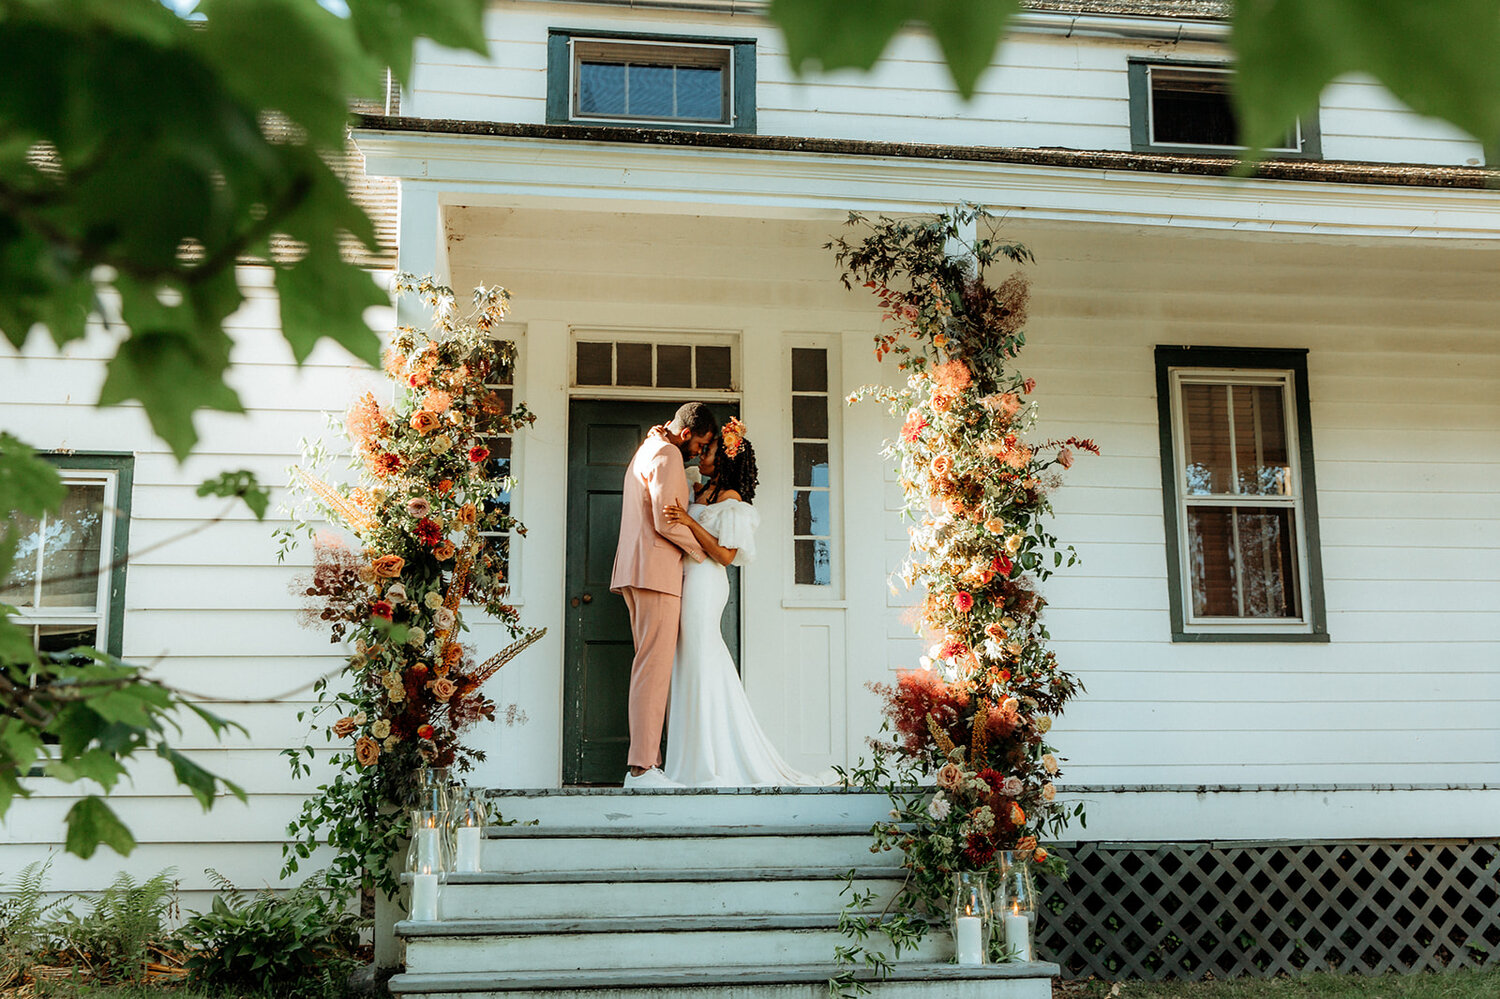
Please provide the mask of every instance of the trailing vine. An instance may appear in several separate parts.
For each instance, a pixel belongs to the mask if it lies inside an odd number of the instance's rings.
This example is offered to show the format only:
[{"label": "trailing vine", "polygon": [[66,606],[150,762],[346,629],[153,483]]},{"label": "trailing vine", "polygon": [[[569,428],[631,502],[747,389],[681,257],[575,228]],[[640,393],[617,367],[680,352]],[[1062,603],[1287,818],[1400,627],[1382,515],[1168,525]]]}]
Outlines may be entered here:
[{"label": "trailing vine", "polygon": [[[387,862],[406,835],[407,810],[423,767],[469,768],[484,755],[460,741],[463,732],[481,720],[494,719],[495,704],[480,691],[487,678],[546,632],[524,629],[509,598],[505,557],[496,537],[525,535],[525,529],[510,513],[509,495],[516,484],[491,449],[497,436],[513,434],[535,420],[524,406],[509,407],[495,383],[509,382],[515,348],[497,333],[507,311],[508,293],[499,288],[475,290],[472,311],[461,312],[451,290],[427,280],[398,275],[396,292],[419,295],[434,315],[429,330],[399,327],[383,364],[395,387],[395,404],[383,405],[370,393],[353,403],[340,428],[347,444],[346,482],[332,481],[333,456],[320,443],[306,446],[303,465],[294,470],[295,530],[279,532],[283,556],[301,540],[312,541],[315,568],[298,586],[307,601],[305,623],[328,629],[331,643],[348,642],[353,650],[336,688],[323,679],[315,688],[333,775],[311,796],[289,828],[284,877],[324,841],[337,852],[328,872],[330,885],[344,893],[377,888],[393,896],[398,884]],[[485,659],[462,642],[465,604],[474,604],[506,627],[514,642]],[[318,749],[308,746],[286,751],[294,778],[309,775]],[[354,541],[313,530],[313,517],[341,525]]]},{"label": "trailing vine", "polygon": [[[929,645],[916,668],[899,672],[895,684],[872,686],[884,701],[886,719],[871,758],[845,775],[850,786],[887,793],[893,804],[890,819],[872,827],[872,852],[900,851],[906,878],[888,907],[873,913],[871,893],[852,893],[839,925],[852,941],[835,955],[843,970],[829,984],[835,996],[866,991],[860,977],[884,977],[895,957],[918,945],[929,928],[944,924],[953,877],[958,871],[998,872],[1000,851],[1013,851],[1057,868],[1039,841],[1058,836],[1083,806],[1068,807],[1055,800],[1062,762],[1046,739],[1055,718],[1082,685],[1057,664],[1041,614],[1046,603],[1035,585],[1078,557],[1048,530],[1049,495],[1079,452],[1099,453],[1090,439],[1029,441],[1037,407],[1028,399],[1036,384],[1012,368],[1024,342],[1029,283],[1019,268],[992,285],[990,269],[1034,262],[1026,247],[995,238],[993,219],[980,207],[962,206],[936,218],[870,220],[852,213],[848,223],[862,234],[829,242],[849,289],[859,284],[876,295],[888,325],[876,338],[876,359],[894,358],[907,379],[901,387],[865,386],[848,400],[881,400],[904,422],[882,453],[897,463],[912,547],[898,574],[905,586],[922,594],[912,625]],[[889,955],[868,942],[877,931],[892,948]]]}]

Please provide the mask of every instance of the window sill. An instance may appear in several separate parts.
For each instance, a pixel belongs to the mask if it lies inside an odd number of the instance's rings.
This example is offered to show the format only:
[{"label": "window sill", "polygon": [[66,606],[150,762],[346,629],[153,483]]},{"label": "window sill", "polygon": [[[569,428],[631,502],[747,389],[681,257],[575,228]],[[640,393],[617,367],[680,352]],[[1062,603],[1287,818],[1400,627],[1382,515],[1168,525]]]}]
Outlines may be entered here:
[{"label": "window sill", "polygon": [[620,129],[624,130],[742,134],[756,134],[755,127],[751,125],[697,122],[672,122],[643,119],[638,120],[618,118],[597,119],[585,118],[565,118],[548,116],[545,124],[594,129]]},{"label": "window sill", "polygon": [[[1241,159],[1249,151],[1244,147],[1227,147],[1157,144],[1133,142],[1130,150],[1135,153],[1157,155],[1190,157],[1200,159]],[[1262,151],[1266,160],[1282,160],[1321,161],[1323,157],[1320,152],[1309,150],[1274,149]]]},{"label": "window sill", "polygon": [[1332,640],[1327,632],[1316,633],[1302,632],[1187,632],[1173,631],[1171,639],[1173,643],[1305,643],[1326,644]]}]

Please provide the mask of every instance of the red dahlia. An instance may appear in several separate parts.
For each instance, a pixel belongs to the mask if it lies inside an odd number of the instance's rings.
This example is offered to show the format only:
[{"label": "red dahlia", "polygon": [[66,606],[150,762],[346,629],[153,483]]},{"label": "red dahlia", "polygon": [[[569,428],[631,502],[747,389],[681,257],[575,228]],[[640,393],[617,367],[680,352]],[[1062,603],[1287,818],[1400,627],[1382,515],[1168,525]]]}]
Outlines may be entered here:
[{"label": "red dahlia", "polygon": [[436,522],[429,518],[424,517],[413,527],[413,535],[420,541],[430,547],[435,546],[443,540],[443,532]]},{"label": "red dahlia", "polygon": [[477,464],[486,461],[490,454],[488,447],[480,445],[470,449],[468,456],[470,461]]},{"label": "red dahlia", "polygon": [[376,600],[371,605],[370,610],[371,616],[383,618],[387,620],[392,619],[393,613],[393,607],[391,603],[385,600]]}]

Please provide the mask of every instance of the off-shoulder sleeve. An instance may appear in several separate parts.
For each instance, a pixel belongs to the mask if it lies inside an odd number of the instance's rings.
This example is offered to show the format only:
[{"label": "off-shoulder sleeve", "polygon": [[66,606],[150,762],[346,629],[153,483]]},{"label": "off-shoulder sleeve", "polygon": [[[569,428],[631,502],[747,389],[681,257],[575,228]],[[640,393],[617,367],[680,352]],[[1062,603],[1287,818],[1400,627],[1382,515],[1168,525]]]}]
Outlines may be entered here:
[{"label": "off-shoulder sleeve", "polygon": [[718,542],[722,547],[737,549],[732,565],[747,565],[756,558],[754,534],[759,524],[759,514],[752,505],[737,501],[723,503],[719,516]]}]

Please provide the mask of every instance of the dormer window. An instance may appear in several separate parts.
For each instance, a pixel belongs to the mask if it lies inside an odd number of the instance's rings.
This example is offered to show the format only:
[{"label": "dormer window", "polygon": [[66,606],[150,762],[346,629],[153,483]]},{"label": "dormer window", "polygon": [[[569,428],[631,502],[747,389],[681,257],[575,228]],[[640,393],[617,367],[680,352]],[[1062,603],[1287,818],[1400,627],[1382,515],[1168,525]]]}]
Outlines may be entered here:
[{"label": "dormer window", "polygon": [[554,30],[549,37],[548,122],[556,124],[611,125],[739,132],[754,132],[754,42],[745,40],[647,36],[626,37]]},{"label": "dormer window", "polygon": [[[1130,60],[1129,72],[1132,149],[1138,152],[1194,153],[1210,155],[1237,152],[1244,148],[1232,100],[1233,69],[1224,65]],[[1316,117],[1300,120],[1267,152],[1279,157],[1316,158],[1320,156]]]}]

